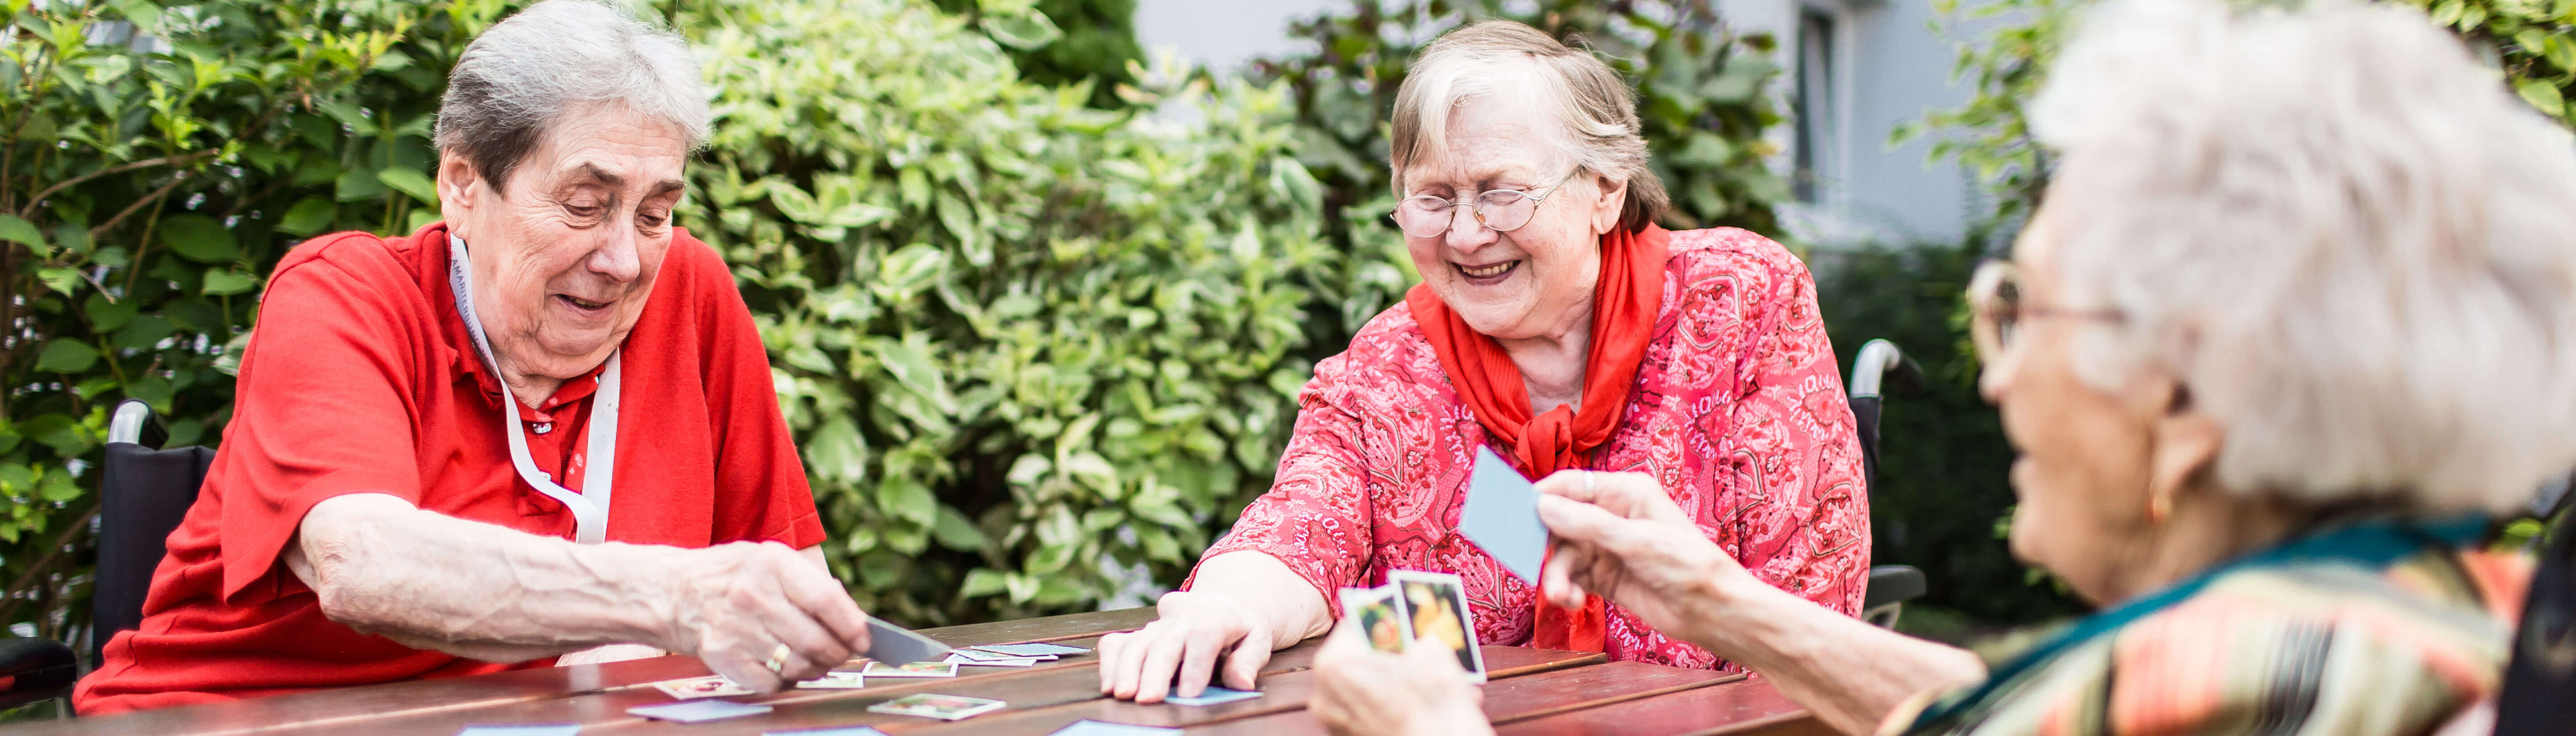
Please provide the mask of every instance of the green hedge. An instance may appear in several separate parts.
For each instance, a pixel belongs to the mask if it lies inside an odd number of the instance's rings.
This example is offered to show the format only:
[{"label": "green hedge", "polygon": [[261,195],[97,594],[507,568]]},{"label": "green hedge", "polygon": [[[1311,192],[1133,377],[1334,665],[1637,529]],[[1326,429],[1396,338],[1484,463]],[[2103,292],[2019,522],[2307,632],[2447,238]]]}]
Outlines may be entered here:
[{"label": "green hedge", "polygon": [[125,398],[143,399],[170,417],[173,442],[213,442],[229,412],[232,382],[224,364],[256,314],[256,292],[276,258],[300,236],[337,229],[400,230],[433,217],[426,138],[445,70],[463,43],[501,9],[491,0],[444,3],[209,0],[166,9],[142,0],[82,3],[6,1],[11,37],[0,70],[0,320],[0,481],[0,582],[7,583],[0,622],[29,623],[43,636],[59,637],[85,621],[89,521],[98,507],[91,491],[109,405]]}]

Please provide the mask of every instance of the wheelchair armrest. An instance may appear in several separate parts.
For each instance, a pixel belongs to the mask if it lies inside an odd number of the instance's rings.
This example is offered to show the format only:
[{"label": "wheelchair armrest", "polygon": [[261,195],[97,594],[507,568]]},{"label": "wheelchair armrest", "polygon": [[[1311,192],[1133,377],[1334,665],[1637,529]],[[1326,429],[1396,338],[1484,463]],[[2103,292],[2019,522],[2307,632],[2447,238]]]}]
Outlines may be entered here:
[{"label": "wheelchair armrest", "polygon": [[68,697],[78,674],[74,653],[67,645],[49,639],[14,637],[0,639],[0,709],[11,708],[48,699]]},{"label": "wheelchair armrest", "polygon": [[1925,575],[1918,568],[1902,565],[1882,565],[1872,567],[1869,571],[1863,610],[1871,609],[1885,604],[1898,603],[1918,597],[1928,591]]}]

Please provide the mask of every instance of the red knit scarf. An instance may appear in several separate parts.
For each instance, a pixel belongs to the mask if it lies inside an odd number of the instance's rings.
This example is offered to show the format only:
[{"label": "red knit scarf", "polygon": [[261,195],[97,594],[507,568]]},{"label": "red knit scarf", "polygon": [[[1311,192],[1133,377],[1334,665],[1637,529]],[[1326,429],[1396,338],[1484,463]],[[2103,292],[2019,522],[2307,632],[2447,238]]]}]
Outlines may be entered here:
[{"label": "red knit scarf", "polygon": [[[1594,298],[1591,336],[1579,411],[1564,404],[1534,417],[1521,373],[1498,342],[1472,329],[1424,283],[1409,290],[1406,301],[1457,390],[1482,425],[1503,442],[1505,453],[1533,480],[1562,469],[1583,467],[1583,455],[1606,441],[1621,419],[1653,331],[1661,299],[1670,233],[1651,224],[1639,232],[1617,231],[1600,237],[1600,270]],[[1597,596],[1588,596],[1579,612],[1548,605],[1542,595],[1538,607],[1532,647],[1603,652],[1606,645],[1606,604]]]}]

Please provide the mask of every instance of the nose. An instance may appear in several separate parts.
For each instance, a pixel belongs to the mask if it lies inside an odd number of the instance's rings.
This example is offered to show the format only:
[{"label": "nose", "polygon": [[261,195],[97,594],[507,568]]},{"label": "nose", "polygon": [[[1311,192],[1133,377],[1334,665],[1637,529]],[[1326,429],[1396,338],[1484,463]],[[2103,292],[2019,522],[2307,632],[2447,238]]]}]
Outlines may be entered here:
[{"label": "nose", "polygon": [[1481,218],[1474,213],[1473,207],[1461,205],[1451,208],[1452,224],[1445,236],[1445,242],[1452,249],[1462,253],[1470,253],[1498,240],[1499,233],[1487,227]]},{"label": "nose", "polygon": [[640,255],[637,235],[631,229],[612,227],[604,244],[590,255],[585,264],[588,269],[618,284],[630,283],[640,276]]}]

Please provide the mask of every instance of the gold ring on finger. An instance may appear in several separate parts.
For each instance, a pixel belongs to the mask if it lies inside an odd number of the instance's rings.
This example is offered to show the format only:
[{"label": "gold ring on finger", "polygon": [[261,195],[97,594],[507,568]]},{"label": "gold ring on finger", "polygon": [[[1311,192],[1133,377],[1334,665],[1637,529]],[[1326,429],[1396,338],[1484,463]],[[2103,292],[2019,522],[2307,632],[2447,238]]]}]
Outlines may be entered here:
[{"label": "gold ring on finger", "polygon": [[775,674],[782,672],[792,651],[789,645],[781,642],[771,652],[768,659],[764,664],[767,669]]}]

